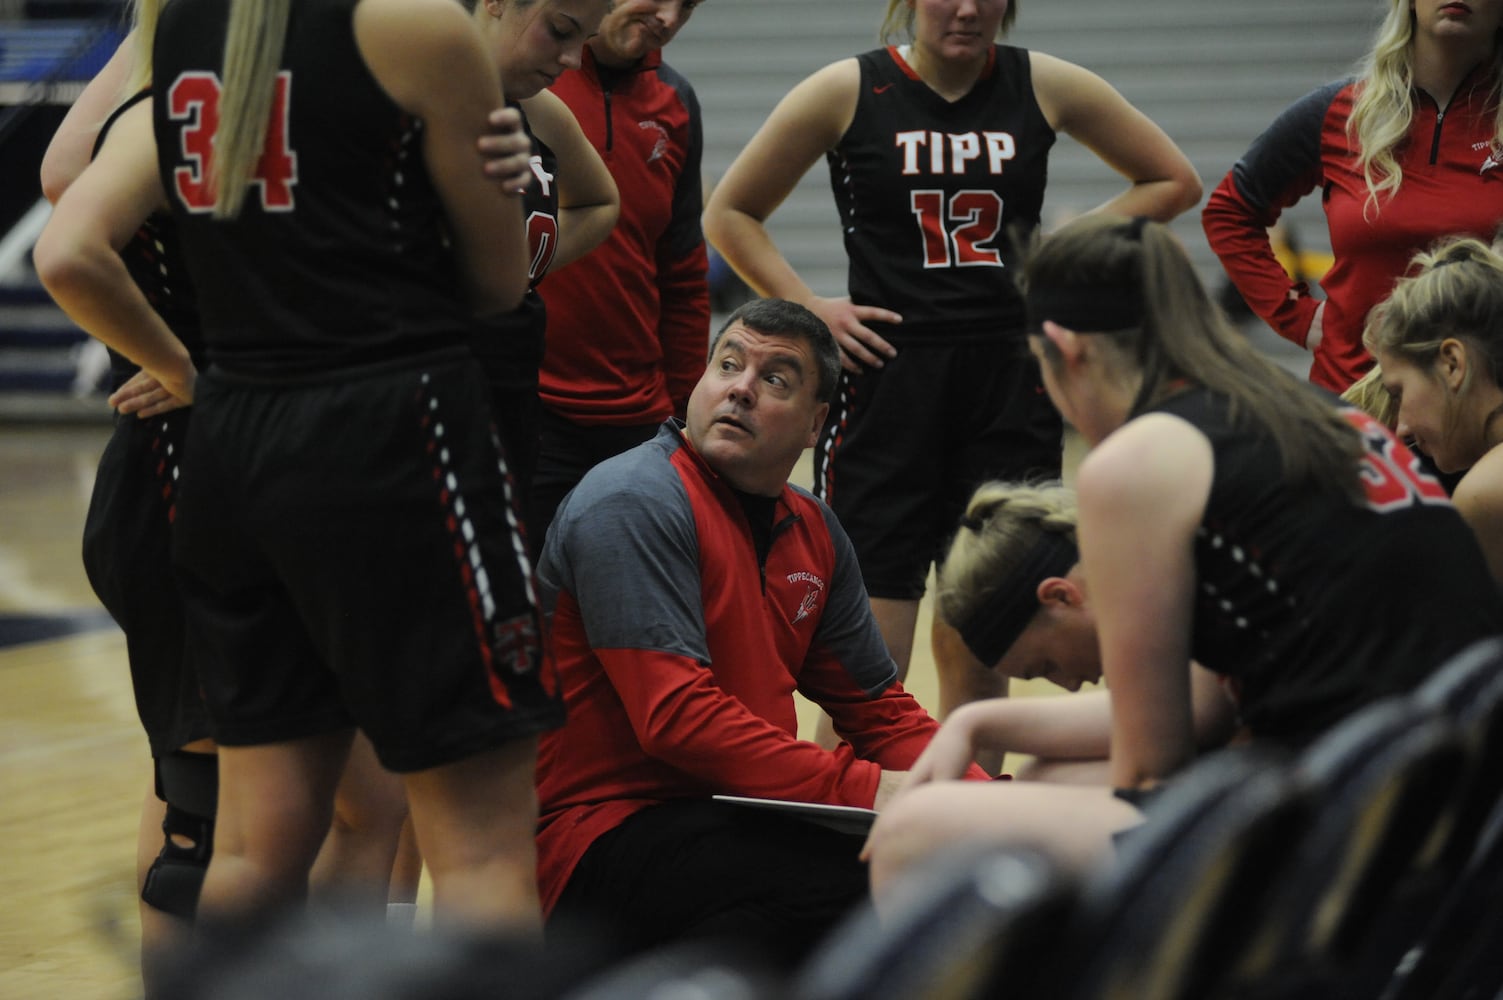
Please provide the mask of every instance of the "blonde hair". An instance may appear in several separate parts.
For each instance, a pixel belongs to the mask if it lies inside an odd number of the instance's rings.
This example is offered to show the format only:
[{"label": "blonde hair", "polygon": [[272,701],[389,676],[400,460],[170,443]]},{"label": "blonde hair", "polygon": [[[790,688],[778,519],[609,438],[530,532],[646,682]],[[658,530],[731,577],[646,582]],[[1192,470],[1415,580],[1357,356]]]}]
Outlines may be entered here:
[{"label": "blonde hair", "polygon": [[[1374,353],[1380,350],[1401,356],[1427,374],[1433,375],[1441,346],[1448,337],[1464,342],[1470,357],[1476,359],[1494,385],[1503,386],[1503,257],[1497,248],[1474,238],[1453,238],[1413,257],[1411,275],[1400,280],[1387,300],[1371,311],[1362,341]],[[1468,365],[1460,392],[1468,390],[1479,364]]]},{"label": "blonde hair", "polygon": [[[1362,62],[1357,97],[1346,125],[1348,138],[1358,151],[1357,161],[1370,193],[1363,213],[1377,209],[1381,195],[1392,196],[1402,183],[1402,170],[1395,153],[1407,139],[1413,121],[1414,17],[1407,0],[1391,0],[1388,12],[1377,30],[1372,48]],[[1503,146],[1503,37],[1495,40],[1490,67],[1493,83],[1489,101],[1494,110],[1494,144]]]},{"label": "blonde hair", "polygon": [[135,93],[148,85],[152,78],[153,42],[163,0],[130,0],[129,8],[131,14],[133,49],[133,58],[131,71],[127,81],[127,93]]},{"label": "blonde hair", "polygon": [[1393,399],[1383,385],[1381,367],[1375,364],[1360,379],[1341,393],[1341,399],[1366,413],[1391,430],[1395,429],[1397,422],[1397,414]]},{"label": "blonde hair", "polygon": [[[915,11],[910,0],[889,0],[887,9],[879,30],[879,39],[884,44],[890,44],[892,36],[900,34],[912,41],[915,16]],[[1010,0],[1002,19],[999,31],[999,36],[1005,36],[1016,19],[1018,8],[1018,0]]]},{"label": "blonde hair", "polygon": [[1011,482],[991,481],[979,486],[969,501],[962,522],[939,571],[936,606],[942,620],[956,628],[973,619],[981,609],[992,604],[998,592],[1015,586],[1013,576],[1045,532],[1064,536],[1072,545],[1076,543],[1077,508],[1075,492],[1056,481],[1034,482]]},{"label": "blonde hair", "polygon": [[[1084,290],[1110,294],[1113,290],[1141,300],[1141,318],[1135,326],[1112,332],[1084,331],[1112,351],[1109,375],[1141,376],[1141,385],[1130,414],[1136,415],[1189,381],[1228,398],[1231,419],[1248,418],[1253,426],[1271,437],[1279,453],[1285,478],[1292,483],[1308,483],[1356,501],[1362,496],[1357,467],[1363,452],[1360,436],[1342,416],[1295,377],[1257,351],[1209,297],[1179,241],[1166,226],[1142,218],[1130,220],[1104,213],[1093,213],[1069,223],[1036,247],[1027,260],[1024,278],[1030,298],[1037,289]],[[1046,339],[1043,344],[1048,359],[1058,362],[1058,347]]]},{"label": "blonde hair", "polygon": [[265,143],[292,0],[231,0],[223,62],[223,79],[219,125],[215,135],[212,181],[215,198],[215,218],[233,218],[238,214]]}]

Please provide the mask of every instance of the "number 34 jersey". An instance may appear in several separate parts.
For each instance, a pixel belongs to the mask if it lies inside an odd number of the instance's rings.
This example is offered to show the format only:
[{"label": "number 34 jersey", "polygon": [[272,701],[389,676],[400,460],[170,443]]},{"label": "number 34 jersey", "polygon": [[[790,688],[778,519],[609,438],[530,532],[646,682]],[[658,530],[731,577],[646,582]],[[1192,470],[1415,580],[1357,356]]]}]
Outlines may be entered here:
[{"label": "number 34 jersey", "polygon": [[213,363],[245,375],[280,377],[336,369],[464,343],[473,320],[464,303],[442,207],[424,165],[422,124],[393,103],[368,70],[355,42],[352,17],[358,0],[299,0],[293,3],[263,150],[237,218],[214,218],[211,179],[223,75],[222,54],[230,0],[176,0],[164,8],[155,40],[154,124],[161,176],[199,295],[207,353]]},{"label": "number 34 jersey", "polygon": [[953,343],[1022,333],[1023,303],[1015,284],[1015,239],[1025,238],[1039,223],[1047,173],[1047,157],[1056,137],[1034,98],[1028,51],[1018,47],[994,45],[986,70],[969,93],[953,103],[945,100],[918,77],[897,48],[876,49],[859,55],[860,89],[853,123],[827,158],[849,261],[849,293],[855,303],[886,307],[903,314],[904,323],[891,331],[901,337]]}]

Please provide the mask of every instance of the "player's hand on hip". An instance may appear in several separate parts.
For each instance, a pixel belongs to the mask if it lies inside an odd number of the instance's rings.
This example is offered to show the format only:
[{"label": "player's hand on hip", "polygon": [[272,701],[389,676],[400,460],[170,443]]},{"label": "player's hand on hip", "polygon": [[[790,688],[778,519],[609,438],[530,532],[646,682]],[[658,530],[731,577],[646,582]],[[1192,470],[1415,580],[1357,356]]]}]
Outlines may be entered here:
[{"label": "player's hand on hip", "polygon": [[878,307],[853,304],[849,298],[815,298],[808,307],[828,325],[841,350],[843,366],[850,372],[859,372],[864,367],[883,367],[886,361],[896,356],[896,349],[885,339],[864,324],[869,321],[897,324],[902,323],[902,317],[897,313]]},{"label": "player's hand on hip", "polygon": [[137,372],[108,398],[108,403],[120,413],[144,419],[192,405],[196,373],[190,366],[187,371],[169,381],[144,370]]}]

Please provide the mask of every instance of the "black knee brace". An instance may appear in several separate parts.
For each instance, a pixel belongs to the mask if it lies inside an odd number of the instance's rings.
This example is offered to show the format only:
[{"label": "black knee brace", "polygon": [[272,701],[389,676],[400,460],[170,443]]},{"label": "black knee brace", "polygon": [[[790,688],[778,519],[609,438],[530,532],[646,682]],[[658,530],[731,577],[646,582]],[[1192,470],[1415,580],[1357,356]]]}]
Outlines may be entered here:
[{"label": "black knee brace", "polygon": [[193,917],[212,850],[217,794],[217,759],[215,755],[178,751],[156,761],[156,793],[168,805],[163,822],[164,846],[146,874],[140,898],[150,906],[186,920]]}]

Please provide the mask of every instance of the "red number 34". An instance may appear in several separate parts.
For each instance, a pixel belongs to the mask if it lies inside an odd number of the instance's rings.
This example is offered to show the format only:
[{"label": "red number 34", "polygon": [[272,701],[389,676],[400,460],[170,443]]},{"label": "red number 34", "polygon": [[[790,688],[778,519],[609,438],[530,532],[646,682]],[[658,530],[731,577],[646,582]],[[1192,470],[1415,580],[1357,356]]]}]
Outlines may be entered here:
[{"label": "red number 34", "polygon": [[[185,164],[174,169],[173,186],[178,197],[191,213],[204,213],[213,211],[215,200],[212,182],[213,143],[219,122],[220,81],[213,73],[187,72],[178,77],[167,93],[168,116],[173,120],[186,122],[180,130],[180,152]],[[252,184],[259,192],[262,211],[285,212],[294,208],[293,189],[297,181],[297,155],[289,148],[288,109],[291,86],[291,72],[278,72],[263,152],[253,173]]]}]

